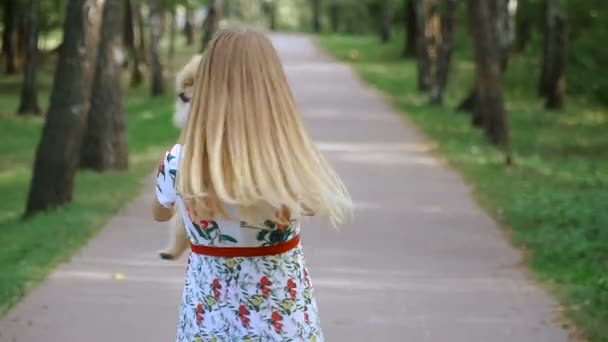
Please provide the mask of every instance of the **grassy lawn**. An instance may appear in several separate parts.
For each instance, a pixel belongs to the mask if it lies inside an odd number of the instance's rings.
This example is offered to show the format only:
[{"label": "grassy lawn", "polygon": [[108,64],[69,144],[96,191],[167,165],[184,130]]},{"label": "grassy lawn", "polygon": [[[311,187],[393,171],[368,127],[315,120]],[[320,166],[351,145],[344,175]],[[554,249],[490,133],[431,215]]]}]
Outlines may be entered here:
[{"label": "grassy lawn", "polygon": [[[43,118],[19,118],[14,113],[18,105],[20,77],[2,77],[0,84],[0,186],[0,247],[0,315],[13,305],[34,285],[44,278],[53,267],[66,259],[81,246],[127,201],[137,194],[146,175],[151,173],[164,150],[175,141],[177,130],[173,129],[170,119],[173,108],[173,73],[169,72],[166,96],[152,99],[149,95],[148,87],[145,83],[138,89],[125,89],[124,104],[127,116],[128,138],[130,153],[130,170],[124,173],[112,172],[101,174],[90,172],[79,172],[76,181],[76,189],[73,203],[55,212],[39,215],[28,221],[19,221],[23,212],[29,186],[33,159],[43,123]],[[48,61],[41,70],[39,99],[43,108],[47,107],[49,93],[52,81],[52,62]],[[192,51],[182,51],[173,65],[178,66],[185,62]]]},{"label": "grassy lawn", "polygon": [[439,152],[464,175],[476,192],[479,202],[490,211],[509,233],[515,243],[527,252],[529,264],[540,280],[559,296],[568,314],[592,341],[608,341],[608,111],[581,98],[569,98],[567,108],[562,112],[546,112],[536,96],[535,87],[539,68],[537,55],[512,57],[505,80],[506,95],[516,167],[507,168],[502,163],[503,157],[485,142],[480,132],[470,126],[469,115],[452,110],[466,94],[472,84],[473,70],[468,50],[460,43],[450,77],[444,108],[427,106],[428,97],[416,90],[416,67],[414,61],[399,58],[402,39],[396,37],[392,43],[381,45],[376,37],[323,36],[319,39],[321,46],[339,59],[350,63],[370,85],[388,96],[396,107],[437,143]]}]

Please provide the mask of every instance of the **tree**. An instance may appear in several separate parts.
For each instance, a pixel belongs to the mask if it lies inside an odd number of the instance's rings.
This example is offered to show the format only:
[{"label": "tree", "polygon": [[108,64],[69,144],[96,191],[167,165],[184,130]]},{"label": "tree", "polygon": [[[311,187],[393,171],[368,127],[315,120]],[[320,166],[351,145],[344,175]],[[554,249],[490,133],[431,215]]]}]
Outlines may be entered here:
[{"label": "tree", "polygon": [[271,31],[276,31],[277,29],[277,7],[276,0],[265,0],[262,5],[262,10],[265,15],[268,19],[268,26]]},{"label": "tree", "polygon": [[312,20],[312,24],[313,32],[318,33],[322,32],[321,31],[321,0],[309,0],[311,4]]},{"label": "tree", "polygon": [[405,0],[405,11],[404,16],[405,36],[404,34],[405,41],[404,48],[402,52],[402,57],[416,57],[417,42],[416,41],[418,33],[417,32],[417,27],[415,5],[416,0]]},{"label": "tree", "polygon": [[416,51],[418,71],[418,89],[421,91],[426,91],[430,89],[432,75],[431,46],[432,42],[431,40],[432,36],[431,27],[432,11],[436,6],[436,0],[415,0],[416,28],[417,37],[416,38]]},{"label": "tree", "polygon": [[382,7],[382,13],[380,27],[380,36],[381,42],[386,43],[390,41],[391,37],[391,32],[393,20],[394,10],[394,0],[383,0]]},{"label": "tree", "polygon": [[161,0],[152,0],[150,3],[150,15],[149,13],[150,20],[149,24],[150,30],[150,44],[149,49],[151,78],[151,94],[153,97],[163,95],[165,91],[163,73],[163,66],[160,59],[160,41],[162,34],[162,27],[161,23],[162,11],[162,4]]},{"label": "tree", "polygon": [[38,54],[39,14],[39,4],[38,0],[29,0],[26,14],[27,38],[27,49],[25,70],[22,85],[20,103],[18,113],[22,115],[31,114],[40,114],[40,108],[38,104],[36,75],[37,71]]},{"label": "tree", "polygon": [[512,46],[515,39],[516,17],[518,4],[518,0],[499,0],[490,2],[490,17],[496,28],[496,38],[499,47],[501,62],[501,69],[504,73],[508,64],[508,60],[510,55]]},{"label": "tree", "polygon": [[430,100],[431,104],[440,105],[442,102],[443,96],[443,92],[446,86],[449,73],[449,69],[451,61],[452,52],[454,48],[454,30],[456,12],[458,5],[458,0],[442,0],[441,13],[441,41],[437,61],[437,65],[431,88],[431,96]]},{"label": "tree", "polygon": [[486,137],[493,144],[508,148],[509,138],[507,115],[504,107],[502,89],[501,57],[498,48],[495,32],[496,28],[492,23],[488,0],[468,0],[467,9],[469,28],[473,43],[476,74],[476,91],[474,115],[482,117]]},{"label": "tree", "polygon": [[121,48],[120,40],[123,21],[122,0],[105,0],[98,53],[95,68],[90,108],[87,119],[87,124],[81,151],[80,167],[103,171],[111,168],[123,170],[128,169],[128,149],[126,139],[124,113],[122,104],[121,68],[114,55],[115,50]]},{"label": "tree", "polygon": [[194,31],[192,21],[192,10],[191,5],[187,1],[185,5],[186,9],[185,16],[185,21],[184,25],[183,32],[186,38],[186,45],[191,47],[194,43]]},{"label": "tree", "polygon": [[14,74],[17,70],[15,62],[15,53],[16,55],[14,39],[16,28],[17,4],[17,0],[3,0],[3,26],[4,26],[2,38],[2,48],[5,59],[5,72],[8,74]]},{"label": "tree", "polygon": [[561,109],[563,105],[566,87],[565,70],[567,59],[567,44],[568,40],[567,31],[567,21],[564,0],[546,0],[544,5],[545,9],[545,21],[541,76],[539,82],[539,93],[546,98],[545,106],[549,109]]},{"label": "tree", "polygon": [[[488,2],[488,7],[493,38],[496,43],[500,59],[501,73],[505,72],[507,67],[512,45],[515,38],[515,16],[518,6],[518,0],[492,0]],[[474,110],[477,94],[474,86],[466,98],[458,105],[457,109],[470,112]],[[478,115],[473,115],[472,125],[481,127],[483,124],[483,117]]]},{"label": "tree", "polygon": [[335,33],[338,32],[340,24],[340,17],[341,5],[338,0],[332,0],[329,5],[329,12],[330,26],[331,30]]},{"label": "tree", "polygon": [[171,0],[170,5],[170,12],[169,10],[170,18],[170,25],[169,40],[169,44],[168,57],[169,61],[172,61],[174,57],[175,53],[175,47],[176,25],[177,27],[176,18],[176,5],[175,0]]},{"label": "tree", "polygon": [[[142,14],[142,10],[140,0],[130,0],[134,6],[132,7],[135,21],[135,26],[137,27],[136,34],[136,47],[139,54],[139,58],[144,64],[148,64],[148,50],[146,42],[146,37],[144,21]],[[153,0],[151,1],[157,1]]]},{"label": "tree", "polygon": [[125,2],[123,30],[124,32],[123,39],[124,45],[130,56],[132,61],[131,66],[132,71],[131,76],[131,87],[137,87],[143,80],[143,75],[141,69],[141,56],[138,47],[137,39],[141,33],[137,31],[135,24],[136,20],[134,12],[138,10],[134,3],[135,0],[126,0]]},{"label": "tree", "polygon": [[55,73],[50,103],[40,141],[37,148],[32,177],[25,213],[26,217],[41,211],[51,210],[71,201],[74,187],[74,179],[80,156],[80,149],[88,110],[90,106],[89,101],[91,90],[93,69],[95,64],[99,26],[99,8],[96,0],[68,0],[66,8],[66,14],[63,27],[64,38]]},{"label": "tree", "polygon": [[202,52],[206,49],[207,45],[214,35],[218,28],[222,13],[221,14],[222,6],[222,0],[211,0],[209,7],[208,12],[203,23],[203,34],[202,36],[200,52]]}]

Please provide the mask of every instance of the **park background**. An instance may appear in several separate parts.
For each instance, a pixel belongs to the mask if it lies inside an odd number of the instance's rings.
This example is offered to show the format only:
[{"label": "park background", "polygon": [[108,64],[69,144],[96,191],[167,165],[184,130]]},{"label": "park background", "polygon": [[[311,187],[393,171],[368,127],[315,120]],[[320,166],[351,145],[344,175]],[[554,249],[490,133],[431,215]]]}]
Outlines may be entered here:
[{"label": "park background", "polygon": [[558,297],[565,315],[575,323],[581,336],[593,341],[608,341],[608,80],[602,76],[608,57],[608,8],[602,0],[573,1],[557,0],[195,0],[3,0],[1,10],[2,47],[0,89],[0,314],[6,312],[55,267],[83,245],[114,213],[139,192],[144,179],[156,165],[160,153],[174,142],[179,132],[170,125],[175,95],[174,74],[193,54],[201,51],[217,28],[245,24],[263,30],[317,35],[316,43],[339,60],[348,62],[368,84],[379,92],[434,142],[434,152],[460,172],[474,190],[478,201],[502,226],[506,237],[525,252],[532,277]]}]

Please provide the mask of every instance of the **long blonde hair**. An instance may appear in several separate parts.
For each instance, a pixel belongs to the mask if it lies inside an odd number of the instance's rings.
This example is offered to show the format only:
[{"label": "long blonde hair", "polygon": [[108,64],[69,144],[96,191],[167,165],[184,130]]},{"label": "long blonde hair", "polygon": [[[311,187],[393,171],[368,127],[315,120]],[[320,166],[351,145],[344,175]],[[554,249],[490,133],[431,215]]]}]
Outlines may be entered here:
[{"label": "long blonde hair", "polygon": [[300,119],[284,72],[276,52],[268,38],[262,34],[248,29],[219,31],[209,44],[197,71],[191,112],[180,139],[183,143],[178,181],[178,191],[190,206],[194,206],[200,217],[228,216],[224,204],[237,206],[242,220],[253,219],[253,213],[263,208],[287,211],[292,219],[305,211],[327,216],[333,224],[342,223],[352,215],[352,201],[343,183],[313,144]]}]

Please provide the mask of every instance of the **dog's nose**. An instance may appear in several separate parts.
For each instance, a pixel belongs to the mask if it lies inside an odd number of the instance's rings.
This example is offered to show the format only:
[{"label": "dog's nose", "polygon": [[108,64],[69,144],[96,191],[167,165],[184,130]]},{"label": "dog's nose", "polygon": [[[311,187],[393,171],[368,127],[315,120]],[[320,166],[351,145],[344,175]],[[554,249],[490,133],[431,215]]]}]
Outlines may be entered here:
[{"label": "dog's nose", "polygon": [[186,103],[190,102],[191,99],[183,92],[179,93],[178,95],[183,102]]}]

